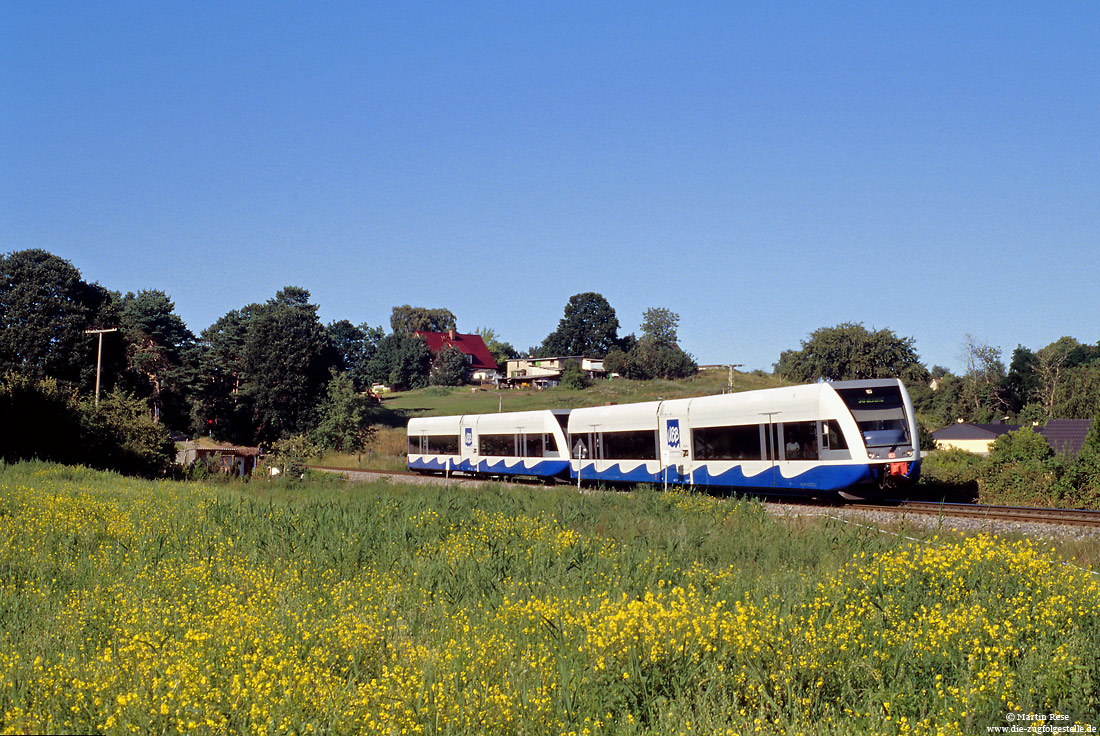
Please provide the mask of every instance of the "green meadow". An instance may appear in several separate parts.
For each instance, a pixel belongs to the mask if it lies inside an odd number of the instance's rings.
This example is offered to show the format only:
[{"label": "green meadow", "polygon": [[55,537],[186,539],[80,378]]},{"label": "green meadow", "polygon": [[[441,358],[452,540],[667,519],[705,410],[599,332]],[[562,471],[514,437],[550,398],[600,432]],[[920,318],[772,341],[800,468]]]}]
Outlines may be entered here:
[{"label": "green meadow", "polygon": [[757,502],[651,490],[615,493],[491,485],[479,487],[355,484],[329,479],[290,484],[257,481],[214,485],[142,481],[76,468],[28,462],[0,468],[0,729],[12,733],[749,734],[974,733],[986,724],[1004,725],[1008,713],[1061,713],[1086,724],[1100,702],[1100,583],[1076,564],[1085,546],[1060,546],[913,531],[919,542],[844,522],[777,518]]}]

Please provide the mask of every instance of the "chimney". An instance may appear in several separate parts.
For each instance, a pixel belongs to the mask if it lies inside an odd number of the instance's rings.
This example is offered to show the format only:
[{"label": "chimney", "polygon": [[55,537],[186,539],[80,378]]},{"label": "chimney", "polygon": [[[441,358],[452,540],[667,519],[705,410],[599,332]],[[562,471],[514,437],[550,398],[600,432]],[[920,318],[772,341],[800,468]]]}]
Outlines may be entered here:
[{"label": "chimney", "polygon": [[456,334],[455,330],[451,328],[448,332],[449,338],[452,342],[455,340]]}]

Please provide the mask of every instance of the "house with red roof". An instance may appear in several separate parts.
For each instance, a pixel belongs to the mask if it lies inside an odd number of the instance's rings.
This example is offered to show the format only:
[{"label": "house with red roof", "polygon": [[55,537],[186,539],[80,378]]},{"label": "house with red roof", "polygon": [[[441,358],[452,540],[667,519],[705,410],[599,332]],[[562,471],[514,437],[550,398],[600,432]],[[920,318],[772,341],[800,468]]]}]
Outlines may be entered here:
[{"label": "house with red roof", "polygon": [[481,336],[476,334],[465,334],[457,333],[454,329],[444,332],[415,331],[415,336],[423,339],[433,356],[449,346],[458,350],[467,356],[469,368],[467,377],[471,380],[495,380],[498,375],[499,368]]}]

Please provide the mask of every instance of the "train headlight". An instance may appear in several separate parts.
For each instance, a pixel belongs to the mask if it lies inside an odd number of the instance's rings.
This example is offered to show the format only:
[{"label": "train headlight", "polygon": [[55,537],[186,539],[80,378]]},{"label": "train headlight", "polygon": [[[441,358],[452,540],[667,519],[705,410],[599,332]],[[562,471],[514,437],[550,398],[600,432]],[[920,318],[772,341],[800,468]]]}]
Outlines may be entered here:
[{"label": "train headlight", "polygon": [[872,459],[876,456],[875,455],[874,453],[869,451],[867,454],[868,454],[868,458]]},{"label": "train headlight", "polygon": [[906,453],[906,455],[911,457],[913,454],[913,450],[908,450]]}]

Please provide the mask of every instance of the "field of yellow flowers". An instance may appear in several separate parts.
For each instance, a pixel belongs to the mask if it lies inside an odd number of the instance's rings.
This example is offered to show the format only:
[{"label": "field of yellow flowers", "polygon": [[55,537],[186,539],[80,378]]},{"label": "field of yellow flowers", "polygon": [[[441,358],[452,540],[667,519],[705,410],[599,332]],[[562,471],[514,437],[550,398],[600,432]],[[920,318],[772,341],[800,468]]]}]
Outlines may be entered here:
[{"label": "field of yellow flowers", "polygon": [[1058,560],[1050,549],[986,537],[910,541],[840,524],[800,525],[771,517],[758,503],[652,491],[578,495],[575,489],[416,487],[336,484],[211,486],[134,480],[80,469],[30,463],[0,468],[0,732],[505,734],[780,733],[833,734],[984,733],[983,724],[1005,724],[1007,713],[1060,713],[1087,725],[1100,704],[1100,588],[1095,575]]}]

